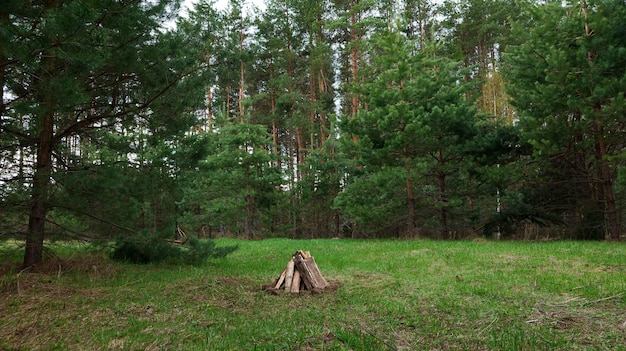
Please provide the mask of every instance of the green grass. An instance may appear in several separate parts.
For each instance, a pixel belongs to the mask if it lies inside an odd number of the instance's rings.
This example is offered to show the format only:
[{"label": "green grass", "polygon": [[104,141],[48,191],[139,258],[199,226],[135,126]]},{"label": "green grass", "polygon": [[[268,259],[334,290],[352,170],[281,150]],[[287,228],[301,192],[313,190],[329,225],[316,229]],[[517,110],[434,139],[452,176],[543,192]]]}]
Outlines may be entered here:
[{"label": "green grass", "polygon": [[[219,246],[239,244],[241,248],[226,259],[214,260],[200,267],[165,264],[139,266],[113,263],[84,246],[57,244],[52,247],[62,259],[51,260],[45,273],[21,273],[15,269],[6,269],[0,280],[0,350],[469,350],[626,350],[626,245],[594,242],[554,242],[544,243],[468,241],[460,242],[373,240],[286,240],[244,241],[220,239]],[[275,295],[262,291],[261,286],[274,280],[281,273],[292,253],[299,249],[311,251],[326,280],[342,283],[337,290],[318,294]],[[0,254],[8,260],[20,261],[15,242],[0,243]]]}]

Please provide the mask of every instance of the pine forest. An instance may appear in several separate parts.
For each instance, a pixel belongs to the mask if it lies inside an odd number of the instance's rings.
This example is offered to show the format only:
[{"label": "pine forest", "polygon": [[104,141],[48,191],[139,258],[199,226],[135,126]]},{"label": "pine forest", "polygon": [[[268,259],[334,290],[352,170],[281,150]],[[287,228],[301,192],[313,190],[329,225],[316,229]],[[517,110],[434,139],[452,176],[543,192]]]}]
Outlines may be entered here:
[{"label": "pine forest", "polygon": [[528,240],[623,240],[626,199],[626,6],[625,0],[378,0],[265,0],[262,6],[242,0],[229,0],[223,7],[210,0],[198,0],[187,8],[178,0],[2,0],[0,11],[0,236],[25,242],[24,266],[41,262],[45,240],[71,239],[97,242],[175,240],[185,237],[202,238],[423,238],[455,240],[479,237]]}]

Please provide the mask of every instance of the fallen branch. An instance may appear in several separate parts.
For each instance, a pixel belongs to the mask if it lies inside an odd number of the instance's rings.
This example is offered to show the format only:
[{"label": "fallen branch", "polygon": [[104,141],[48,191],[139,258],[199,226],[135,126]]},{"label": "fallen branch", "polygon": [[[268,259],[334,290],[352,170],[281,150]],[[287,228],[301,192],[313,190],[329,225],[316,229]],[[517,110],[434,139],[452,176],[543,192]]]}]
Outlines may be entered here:
[{"label": "fallen branch", "polygon": [[166,241],[175,244],[180,245],[184,245],[189,239],[186,233],[177,225],[176,230],[176,239],[166,239]]},{"label": "fallen branch", "polygon": [[614,295],[598,299],[593,301],[587,302],[587,304],[597,303],[618,298],[626,294],[626,292],[622,292]]},{"label": "fallen branch", "polygon": [[[491,328],[496,321],[498,321],[498,318],[496,317],[484,328],[480,330],[477,334],[477,336],[479,336]],[[530,323],[528,320],[527,323]]]}]

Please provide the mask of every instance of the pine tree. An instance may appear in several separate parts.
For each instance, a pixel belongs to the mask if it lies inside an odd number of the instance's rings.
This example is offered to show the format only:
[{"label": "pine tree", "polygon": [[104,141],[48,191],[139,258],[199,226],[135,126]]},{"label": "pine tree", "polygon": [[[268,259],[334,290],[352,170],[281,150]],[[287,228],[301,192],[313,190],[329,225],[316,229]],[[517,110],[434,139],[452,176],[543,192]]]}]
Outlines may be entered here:
[{"label": "pine tree", "polygon": [[1,132],[13,139],[10,145],[30,145],[35,162],[32,168],[30,212],[24,259],[24,266],[28,267],[41,261],[48,213],[51,209],[50,197],[53,189],[61,183],[51,179],[68,167],[75,167],[78,161],[68,164],[67,159],[77,160],[84,155],[77,153],[67,157],[66,146],[79,141],[86,145],[111,132],[134,129],[139,120],[150,121],[153,116],[152,106],[196,68],[174,58],[171,45],[178,39],[162,33],[159,28],[170,14],[169,9],[176,6],[176,1],[125,4],[116,2],[47,0],[26,4],[20,1],[10,1],[6,7],[10,11],[3,21],[3,33],[12,39],[0,51],[9,63],[2,68],[4,89],[9,95],[4,98]]},{"label": "pine tree", "polygon": [[238,233],[250,238],[258,237],[271,227],[271,218],[265,218],[270,208],[275,205],[280,176],[278,169],[271,167],[271,155],[268,150],[271,140],[264,126],[245,123],[232,122],[222,126],[218,132],[204,136],[198,141],[205,145],[207,154],[199,164],[197,169],[190,169],[183,172],[184,194],[181,204],[186,214],[184,220],[198,230],[202,230],[202,227],[217,228],[232,233]]},{"label": "pine tree", "polygon": [[[377,54],[372,65],[376,73],[368,75],[373,79],[364,84],[360,92],[369,109],[359,112],[359,119],[348,121],[344,126],[345,131],[358,137],[356,158],[363,173],[338,197],[337,204],[350,214],[363,222],[369,217],[391,220],[405,218],[405,231],[411,236],[418,235],[418,222],[423,221],[425,217],[418,217],[418,205],[422,212],[426,209],[438,217],[437,227],[441,237],[449,238],[449,214],[464,201],[456,190],[456,182],[463,182],[463,164],[469,156],[465,152],[464,146],[473,138],[478,116],[472,107],[472,101],[465,98],[465,93],[469,86],[459,83],[461,71],[458,63],[437,56],[437,49],[435,44],[416,52],[417,41],[407,40],[405,36],[395,30],[381,34],[376,41]],[[366,199],[354,198],[368,188]],[[400,212],[397,205],[403,202],[405,210]]]},{"label": "pine tree", "polygon": [[[523,43],[509,48],[507,74],[514,105],[520,110],[522,131],[534,148],[534,156],[543,165],[547,181],[570,196],[560,199],[552,199],[552,203],[568,200],[564,217],[593,219],[593,223],[581,223],[586,226],[600,228],[608,240],[620,240],[620,229],[614,185],[616,174],[617,159],[613,157],[623,150],[624,131],[623,126],[626,59],[623,28],[617,24],[626,21],[626,6],[613,1],[583,1],[564,5],[553,3],[533,6],[528,10],[536,24],[529,32],[527,28],[518,28],[517,35],[524,39]],[[593,204],[586,200],[593,199]]]}]

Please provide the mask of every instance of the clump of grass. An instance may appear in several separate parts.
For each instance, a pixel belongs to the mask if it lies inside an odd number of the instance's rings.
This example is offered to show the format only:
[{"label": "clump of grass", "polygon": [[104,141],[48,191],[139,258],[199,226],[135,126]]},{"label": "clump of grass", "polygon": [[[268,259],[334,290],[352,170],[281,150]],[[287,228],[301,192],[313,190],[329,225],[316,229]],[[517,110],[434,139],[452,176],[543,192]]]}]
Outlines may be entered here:
[{"label": "clump of grass", "polygon": [[385,350],[389,351],[397,349],[394,340],[386,340],[388,337],[376,335],[369,331],[361,328],[346,327],[336,329],[334,335],[339,342],[351,350],[358,351]]}]

